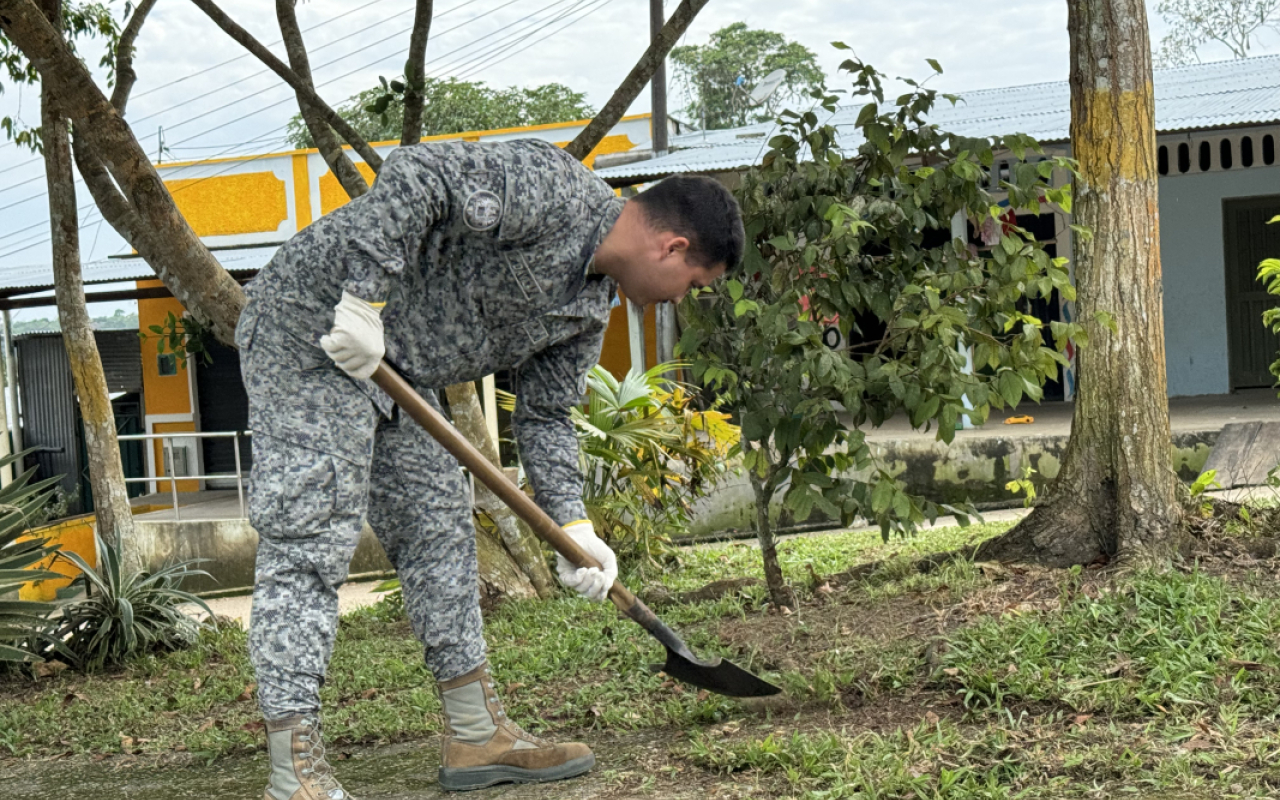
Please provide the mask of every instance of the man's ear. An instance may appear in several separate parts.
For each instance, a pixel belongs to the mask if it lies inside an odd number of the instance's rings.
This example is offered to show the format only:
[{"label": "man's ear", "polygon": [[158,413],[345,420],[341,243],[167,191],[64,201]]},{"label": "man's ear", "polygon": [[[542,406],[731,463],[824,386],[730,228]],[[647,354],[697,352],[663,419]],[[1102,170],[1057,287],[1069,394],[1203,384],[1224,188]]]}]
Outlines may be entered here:
[{"label": "man's ear", "polygon": [[689,241],[686,237],[672,234],[670,234],[670,238],[664,242],[663,255],[671,255],[678,252],[683,253],[687,253],[689,246]]}]

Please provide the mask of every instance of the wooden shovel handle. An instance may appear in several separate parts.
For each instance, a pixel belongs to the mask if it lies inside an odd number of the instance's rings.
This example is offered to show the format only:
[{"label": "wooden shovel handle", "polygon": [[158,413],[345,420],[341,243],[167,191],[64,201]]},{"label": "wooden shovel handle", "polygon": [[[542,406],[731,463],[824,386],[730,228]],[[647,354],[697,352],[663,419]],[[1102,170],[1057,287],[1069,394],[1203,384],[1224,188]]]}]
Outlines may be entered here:
[{"label": "wooden shovel handle", "polygon": [[[513,482],[486,458],[449,423],[440,412],[428,403],[394,370],[383,361],[370,378],[465,467],[532,528],[535,534],[576,566],[599,569],[603,566],[584,550]],[[609,599],[624,613],[630,614],[636,606],[636,597],[619,582],[615,580],[609,591]]]}]

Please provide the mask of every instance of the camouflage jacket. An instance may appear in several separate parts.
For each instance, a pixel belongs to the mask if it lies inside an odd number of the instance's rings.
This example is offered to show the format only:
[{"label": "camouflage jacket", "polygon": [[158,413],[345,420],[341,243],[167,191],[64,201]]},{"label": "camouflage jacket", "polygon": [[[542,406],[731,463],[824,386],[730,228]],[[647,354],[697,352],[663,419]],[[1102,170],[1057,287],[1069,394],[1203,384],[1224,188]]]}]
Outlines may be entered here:
[{"label": "camouflage jacket", "polygon": [[[619,216],[623,203],[603,181],[555,145],[534,139],[489,144],[453,142],[400,147],[389,156],[370,191],[312,224],[285,243],[247,289],[260,324],[282,324],[315,348],[332,325],[334,308],[344,290],[369,302],[382,302],[387,360],[423,391],[480,378],[501,369],[514,369],[518,405],[512,421],[523,462],[539,504],[561,524],[584,517],[577,440],[568,411],[582,399],[587,371],[597,363],[616,285],[611,279],[586,274],[594,253]],[[386,413],[391,401],[369,381],[361,386]]]}]

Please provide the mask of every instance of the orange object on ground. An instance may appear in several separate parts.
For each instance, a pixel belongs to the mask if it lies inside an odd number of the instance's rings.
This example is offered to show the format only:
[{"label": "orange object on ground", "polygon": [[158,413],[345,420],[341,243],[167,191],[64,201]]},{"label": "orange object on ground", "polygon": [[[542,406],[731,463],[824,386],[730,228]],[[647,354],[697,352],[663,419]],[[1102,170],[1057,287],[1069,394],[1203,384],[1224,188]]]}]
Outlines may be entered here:
[{"label": "orange object on ground", "polygon": [[1034,422],[1034,417],[1027,415],[1022,416],[1011,417],[1004,420],[1004,424],[1008,425],[1019,424],[1030,424]]}]

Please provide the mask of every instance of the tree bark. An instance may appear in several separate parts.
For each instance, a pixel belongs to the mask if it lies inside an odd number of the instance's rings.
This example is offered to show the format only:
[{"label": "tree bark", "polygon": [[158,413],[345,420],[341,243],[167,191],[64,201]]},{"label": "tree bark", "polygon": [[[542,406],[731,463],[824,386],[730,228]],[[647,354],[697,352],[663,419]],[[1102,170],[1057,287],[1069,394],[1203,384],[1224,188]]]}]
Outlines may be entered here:
[{"label": "tree bark", "polygon": [[[754,496],[756,515],[756,532],[761,551],[765,580],[774,606],[794,609],[796,605],[794,594],[786,582],[778,560],[775,534],[769,515],[769,506],[776,488],[773,484],[775,468],[771,462],[767,469],[767,476],[762,478],[755,468],[749,469],[748,473]],[[760,458],[770,461],[768,445],[759,447]],[[743,452],[749,452],[753,446],[743,437],[742,444]]]},{"label": "tree bark", "polygon": [[582,160],[618,122],[627,109],[649,82],[670,51],[708,0],[682,0],[666,23],[610,99],[588,125],[565,149],[577,159]]},{"label": "tree bark", "polygon": [[404,110],[401,141],[401,146],[419,143],[422,138],[424,94],[422,90],[425,77],[425,55],[427,47],[433,11],[433,0],[417,0],[414,23],[411,35],[409,51],[405,66]]},{"label": "tree bark", "polygon": [[137,78],[133,65],[134,44],[139,36],[142,26],[157,0],[142,0],[132,13],[117,43],[117,58],[115,72],[116,84],[111,100],[112,104],[123,117],[126,113],[127,101]]},{"label": "tree bark", "polygon": [[[477,507],[492,519],[507,550],[531,583],[540,597],[547,598],[555,594],[555,584],[539,543],[532,533],[506,505],[484,485],[478,482],[475,486],[475,502]],[[462,383],[446,388],[453,425],[493,464],[501,469],[499,451],[489,434],[474,383]]]},{"label": "tree bark", "polygon": [[162,281],[197,320],[209,326],[220,342],[233,343],[235,326],[245,301],[243,290],[211,254],[179,213],[169,192],[126,123],[94,81],[85,64],[73,53],[31,0],[0,0],[0,30],[34,65],[47,85],[56,87],[61,114],[76,120],[85,143],[94,151],[121,191],[121,196],[135,213],[122,217],[103,216],[144,259]]},{"label": "tree bark", "polygon": [[191,0],[199,8],[226,33],[243,46],[295,90],[300,101],[308,105],[341,135],[349,143],[371,168],[377,171],[381,166],[382,160],[358,132],[329,106],[310,86],[308,81],[304,80],[276,57],[250,34],[227,16],[212,0]]},{"label": "tree bark", "polygon": [[478,578],[480,587],[481,607],[487,610],[506,600],[526,600],[538,598],[538,594],[529,580],[509,554],[499,537],[476,524]]},{"label": "tree bark", "polygon": [[[1027,560],[1063,567],[1118,556],[1130,561],[1159,560],[1178,544],[1182,517],[1176,494],[1177,480],[1171,464],[1159,242],[1154,104],[1148,28],[1143,0],[1068,0],[1071,51],[1072,147],[1081,169],[1075,192],[1075,221],[1093,231],[1092,241],[1078,241],[1076,269],[1078,318],[1084,322],[1090,342],[1078,354],[1078,387],[1071,436],[1060,475],[1050,488],[1046,501],[1013,530],[979,549],[978,559]],[[1116,333],[1094,318],[1098,311],[1114,315]]]},{"label": "tree bark", "polygon": [[[133,520],[124,478],[114,417],[104,370],[85,303],[78,240],[78,216],[67,120],[61,112],[49,81],[41,81],[43,149],[48,187],[55,294],[61,328],[82,416],[98,532],[104,541],[121,547],[128,564],[136,569],[138,565],[125,544],[133,539]],[[54,27],[60,30],[62,0],[42,0],[43,10]]]},{"label": "tree bark", "polygon": [[[340,142],[320,111],[309,104],[300,93],[297,98],[301,115],[322,157],[349,197],[353,199],[362,195],[368,191],[368,183],[343,150]],[[314,91],[314,85],[307,52],[295,11],[295,0],[276,0],[277,16],[291,67],[308,88]]]}]

